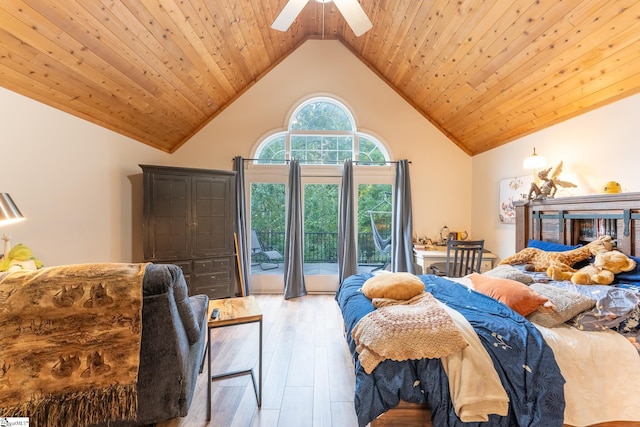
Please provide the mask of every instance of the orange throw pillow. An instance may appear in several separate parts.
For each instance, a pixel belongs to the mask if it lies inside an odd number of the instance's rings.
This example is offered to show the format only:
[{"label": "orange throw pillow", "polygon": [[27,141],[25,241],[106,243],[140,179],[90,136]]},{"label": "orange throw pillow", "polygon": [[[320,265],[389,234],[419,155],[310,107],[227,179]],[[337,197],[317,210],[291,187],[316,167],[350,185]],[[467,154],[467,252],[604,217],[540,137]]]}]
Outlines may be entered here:
[{"label": "orange throw pillow", "polygon": [[549,300],[522,283],[514,280],[498,278],[476,273],[471,273],[468,277],[472,282],[475,290],[499,301],[506,305],[521,315],[526,316],[534,311]]}]

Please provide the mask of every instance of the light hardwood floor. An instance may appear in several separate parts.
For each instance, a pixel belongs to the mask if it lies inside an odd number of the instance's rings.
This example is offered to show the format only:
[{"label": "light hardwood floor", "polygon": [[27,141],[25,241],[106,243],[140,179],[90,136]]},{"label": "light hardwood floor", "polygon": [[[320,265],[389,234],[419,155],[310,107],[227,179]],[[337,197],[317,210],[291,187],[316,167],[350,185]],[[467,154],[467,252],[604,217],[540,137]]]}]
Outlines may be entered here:
[{"label": "light hardwood floor", "polygon": [[[262,407],[258,410],[250,375],[212,382],[212,418],[206,422],[207,366],[199,376],[193,401],[186,417],[159,423],[157,427],[325,427],[355,427],[357,423],[353,405],[354,383],[353,366],[344,336],[342,317],[333,295],[310,295],[285,301],[282,295],[255,295],[263,313],[263,380]],[[258,323],[212,329],[212,375],[255,367],[257,375],[258,359]]]}]

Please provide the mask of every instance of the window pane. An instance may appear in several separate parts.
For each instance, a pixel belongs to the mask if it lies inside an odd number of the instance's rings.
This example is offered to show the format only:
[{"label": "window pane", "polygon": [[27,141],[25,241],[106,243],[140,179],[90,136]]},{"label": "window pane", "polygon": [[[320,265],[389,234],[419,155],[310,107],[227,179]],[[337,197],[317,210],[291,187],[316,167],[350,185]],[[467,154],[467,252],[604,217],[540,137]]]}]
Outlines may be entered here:
[{"label": "window pane", "polygon": [[[278,260],[278,255],[284,256],[285,232],[285,183],[252,183],[250,199],[251,227],[257,239],[251,239],[251,274],[258,274],[269,273],[276,274],[282,274],[282,259]],[[266,250],[270,252],[265,254]]]},{"label": "window pane", "polygon": [[373,267],[380,268],[390,261],[391,257],[392,205],[392,184],[363,184],[358,186],[358,257],[359,271],[365,271],[360,267]]},{"label": "window pane", "polygon": [[316,101],[308,104],[301,108],[292,119],[290,125],[290,130],[353,130],[350,115],[340,105],[325,101]]},{"label": "window pane", "polygon": [[261,160],[255,162],[261,164],[284,164],[285,162],[286,144],[285,146],[286,140],[284,135],[279,135],[266,142],[257,154],[257,158]]},{"label": "window pane", "polygon": [[384,154],[376,142],[371,139],[364,136],[359,136],[358,140],[359,148],[358,159],[360,164],[384,165],[386,158]]},{"label": "window pane", "polygon": [[339,185],[335,184],[305,184],[304,189],[304,271],[305,275],[324,274],[337,274],[337,250],[338,204]]},{"label": "window pane", "polygon": [[299,160],[301,164],[310,164],[315,165],[322,164],[333,165],[341,163],[345,160],[352,158],[353,146],[353,137],[326,136],[316,135],[293,135],[291,138],[291,157]]}]

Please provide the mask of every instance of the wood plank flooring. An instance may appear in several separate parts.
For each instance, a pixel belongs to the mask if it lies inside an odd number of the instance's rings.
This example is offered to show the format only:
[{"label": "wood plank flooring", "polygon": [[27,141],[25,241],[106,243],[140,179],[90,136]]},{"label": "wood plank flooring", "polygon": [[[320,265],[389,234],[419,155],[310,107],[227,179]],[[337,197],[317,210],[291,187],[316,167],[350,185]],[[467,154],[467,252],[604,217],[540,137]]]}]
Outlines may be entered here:
[{"label": "wood plank flooring", "polygon": [[[342,318],[333,295],[310,295],[285,301],[282,295],[255,295],[263,313],[263,378],[262,407],[258,409],[250,375],[212,382],[212,418],[206,422],[207,368],[199,376],[193,400],[188,416],[159,423],[157,427],[353,427],[357,424],[353,405],[354,383],[353,367],[345,339]],[[255,367],[257,375],[259,324],[249,324],[212,329],[212,375]]]}]

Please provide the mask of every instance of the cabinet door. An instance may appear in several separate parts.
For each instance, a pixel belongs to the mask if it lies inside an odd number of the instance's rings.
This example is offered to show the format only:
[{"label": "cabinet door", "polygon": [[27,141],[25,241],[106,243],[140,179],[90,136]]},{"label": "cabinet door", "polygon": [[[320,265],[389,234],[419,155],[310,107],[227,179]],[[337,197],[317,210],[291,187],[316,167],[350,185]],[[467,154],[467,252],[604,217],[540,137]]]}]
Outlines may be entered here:
[{"label": "cabinet door", "polygon": [[192,215],[191,208],[191,180],[189,176],[150,173],[147,177],[146,188],[148,192],[145,202],[145,225],[147,229],[144,255],[146,260],[162,259],[169,260],[189,257],[192,237],[190,224]]},{"label": "cabinet door", "polygon": [[236,251],[234,246],[235,202],[235,181],[233,176],[194,176],[192,182],[193,214],[194,225],[192,235],[192,253],[194,257],[212,256],[226,254],[232,254]]}]

